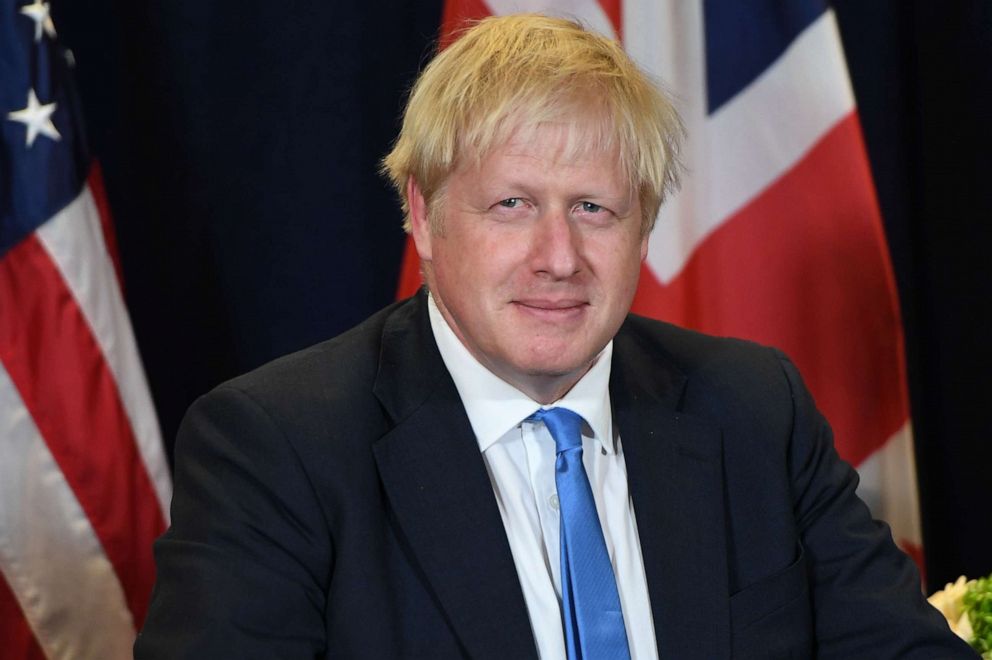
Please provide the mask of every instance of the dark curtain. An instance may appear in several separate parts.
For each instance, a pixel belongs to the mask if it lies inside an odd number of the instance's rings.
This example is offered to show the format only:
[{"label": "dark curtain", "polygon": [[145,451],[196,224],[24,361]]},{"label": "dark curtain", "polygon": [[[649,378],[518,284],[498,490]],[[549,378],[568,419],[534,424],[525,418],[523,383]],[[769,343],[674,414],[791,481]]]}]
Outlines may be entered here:
[{"label": "dark curtain", "polygon": [[[62,40],[74,50],[92,149],[101,160],[118,232],[128,305],[169,449],[182,414],[192,400],[220,382],[282,354],[335,335],[393,300],[404,238],[396,198],[376,169],[396,133],[404,94],[436,37],[441,1],[238,3],[218,0],[147,2],[53,0],[53,15]],[[986,224],[992,220],[990,100],[992,86],[992,4],[979,0],[949,3],[843,0],[835,3],[892,252],[903,308],[920,479],[929,586],[934,589],[963,572],[973,576],[992,572],[990,424],[983,413],[992,391],[989,385],[992,281],[984,267]]]}]

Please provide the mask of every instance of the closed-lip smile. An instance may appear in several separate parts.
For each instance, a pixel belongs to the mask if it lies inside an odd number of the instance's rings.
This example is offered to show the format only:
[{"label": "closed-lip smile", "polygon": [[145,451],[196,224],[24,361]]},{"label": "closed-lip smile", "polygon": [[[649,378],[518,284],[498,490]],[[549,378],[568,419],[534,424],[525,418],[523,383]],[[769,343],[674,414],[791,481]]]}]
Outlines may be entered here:
[{"label": "closed-lip smile", "polygon": [[565,319],[582,313],[588,305],[587,301],[576,299],[535,299],[524,299],[514,300],[513,304],[526,313],[540,318],[551,319]]},{"label": "closed-lip smile", "polygon": [[532,308],[552,310],[566,309],[588,305],[586,301],[578,299],[547,299],[533,298],[531,299],[520,299],[513,301],[517,304]]}]

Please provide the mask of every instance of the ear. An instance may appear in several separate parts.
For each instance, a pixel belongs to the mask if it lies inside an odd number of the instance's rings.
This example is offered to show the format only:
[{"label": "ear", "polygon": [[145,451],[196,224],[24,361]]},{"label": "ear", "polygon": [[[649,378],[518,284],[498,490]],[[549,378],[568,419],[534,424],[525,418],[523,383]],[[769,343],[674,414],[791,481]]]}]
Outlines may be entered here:
[{"label": "ear", "polygon": [[648,252],[649,242],[649,238],[650,234],[646,234],[641,240],[640,253],[640,258],[641,262],[645,261]]},{"label": "ear", "polygon": [[432,258],[432,247],[431,242],[433,237],[428,219],[427,205],[419,185],[411,175],[407,182],[406,190],[411,224],[411,234],[420,259],[424,262],[430,262]]}]

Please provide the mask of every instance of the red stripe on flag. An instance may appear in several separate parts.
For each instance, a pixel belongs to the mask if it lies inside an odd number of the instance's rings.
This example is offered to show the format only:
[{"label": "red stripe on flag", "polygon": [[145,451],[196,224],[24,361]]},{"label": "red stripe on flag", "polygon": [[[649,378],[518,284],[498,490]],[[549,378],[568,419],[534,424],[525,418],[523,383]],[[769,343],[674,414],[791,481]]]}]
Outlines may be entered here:
[{"label": "red stripe on flag", "polygon": [[611,23],[615,32],[615,36],[618,41],[622,41],[622,25],[621,0],[598,0],[598,2]]},{"label": "red stripe on flag", "polygon": [[45,656],[24,616],[19,604],[3,576],[0,574],[0,640],[2,640],[2,657],[21,660],[45,660]]},{"label": "red stripe on flag", "polygon": [[466,27],[470,22],[484,18],[491,15],[489,8],[482,0],[460,0],[454,1],[450,0],[444,4],[441,23],[441,36],[439,42],[440,50],[446,48],[456,37],[458,33]]},{"label": "red stripe on flag", "polygon": [[856,465],[887,441],[906,422],[908,411],[903,358],[903,340],[893,279],[874,190],[856,115],[852,114],[828,132],[806,157],[722,225],[698,247],[682,272],[669,286],[661,286],[647,268],[642,269],[642,278],[634,306],[634,311],[713,334],[738,336],[781,347],[796,361],[823,412],[831,420],[840,454]]},{"label": "red stripe on flag", "polygon": [[409,297],[415,294],[422,284],[422,276],[420,270],[419,258],[415,244],[411,237],[407,236],[401,267],[399,282],[397,289],[397,300],[401,300]]},{"label": "red stripe on flag", "polygon": [[142,625],[154,577],[151,543],[165,529],[164,520],[156,495],[136,446],[136,442],[113,377],[86,320],[52,260],[37,237],[32,235],[7,253],[0,268],[0,356],[14,384],[90,522],[121,583],[136,626]]}]

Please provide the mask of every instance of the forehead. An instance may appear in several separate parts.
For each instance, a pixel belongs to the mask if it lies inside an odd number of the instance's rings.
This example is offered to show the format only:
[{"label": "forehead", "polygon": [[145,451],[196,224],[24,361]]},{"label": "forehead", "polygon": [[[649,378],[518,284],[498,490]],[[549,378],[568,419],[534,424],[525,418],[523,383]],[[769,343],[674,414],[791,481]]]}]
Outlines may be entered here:
[{"label": "forehead", "polygon": [[480,169],[484,163],[503,157],[537,159],[552,167],[565,167],[577,164],[594,162],[601,166],[604,174],[617,176],[629,183],[630,177],[622,157],[620,147],[610,123],[596,115],[572,115],[541,121],[508,120],[490,139],[478,144],[463,144],[456,162],[455,171],[471,168]]}]

